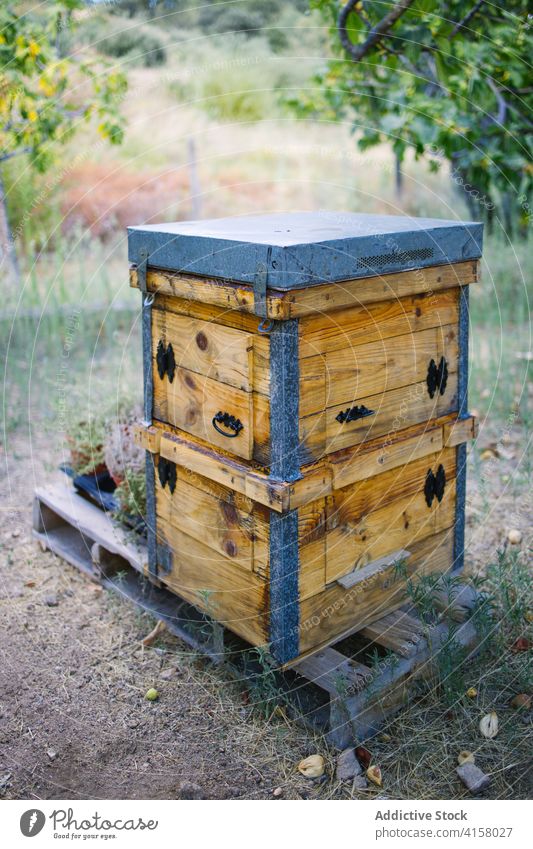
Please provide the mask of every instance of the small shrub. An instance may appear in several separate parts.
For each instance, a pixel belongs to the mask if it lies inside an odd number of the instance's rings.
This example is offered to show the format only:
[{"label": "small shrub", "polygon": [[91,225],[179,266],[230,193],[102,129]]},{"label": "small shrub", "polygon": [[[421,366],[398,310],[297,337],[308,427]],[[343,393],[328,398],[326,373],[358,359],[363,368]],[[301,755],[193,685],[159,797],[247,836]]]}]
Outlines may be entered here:
[{"label": "small shrub", "polygon": [[105,421],[103,416],[94,416],[89,418],[73,419],[67,427],[67,440],[70,450],[70,465],[75,475],[86,475],[105,471],[104,450],[105,428]]},{"label": "small shrub", "polygon": [[98,45],[99,50],[105,55],[116,58],[125,58],[129,62],[136,64],[141,64],[147,67],[154,67],[164,65],[167,59],[166,50],[160,39],[153,33],[145,29],[137,27],[118,31],[101,40]]},{"label": "small shrub", "polygon": [[114,494],[119,506],[116,515],[119,520],[125,520],[127,524],[129,519],[146,515],[146,481],[144,471],[125,469],[125,478],[115,491]]}]

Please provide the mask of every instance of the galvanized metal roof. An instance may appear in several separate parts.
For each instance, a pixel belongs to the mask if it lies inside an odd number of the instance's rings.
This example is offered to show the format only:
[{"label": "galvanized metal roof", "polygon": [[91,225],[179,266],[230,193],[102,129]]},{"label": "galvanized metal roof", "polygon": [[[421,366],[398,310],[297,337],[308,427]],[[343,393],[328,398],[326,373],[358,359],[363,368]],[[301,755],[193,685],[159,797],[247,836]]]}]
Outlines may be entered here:
[{"label": "galvanized metal roof", "polygon": [[267,267],[267,287],[282,290],[450,263],[481,257],[483,225],[479,223],[420,218],[321,211],[315,212],[284,213],[128,227],[128,253],[130,262],[139,263],[141,249],[149,251],[148,265],[190,274],[253,283],[261,266]]}]

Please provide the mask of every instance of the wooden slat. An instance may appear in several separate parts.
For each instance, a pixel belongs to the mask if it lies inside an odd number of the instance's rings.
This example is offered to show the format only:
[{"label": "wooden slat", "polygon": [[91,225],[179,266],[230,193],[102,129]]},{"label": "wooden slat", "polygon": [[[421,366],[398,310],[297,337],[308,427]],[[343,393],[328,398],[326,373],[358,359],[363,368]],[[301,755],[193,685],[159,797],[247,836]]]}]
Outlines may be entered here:
[{"label": "wooden slat", "polygon": [[[387,571],[382,572],[347,590],[334,583],[322,593],[303,599],[300,606],[300,653],[313,652],[334,639],[338,640],[364,627],[374,620],[400,607],[405,602],[405,581],[394,579],[394,566]],[[453,562],[453,532],[447,530],[417,543],[410,548],[411,556],[406,564],[407,574],[412,577],[448,571]]]},{"label": "wooden slat", "polygon": [[[158,519],[164,524],[168,523],[227,557],[238,566],[251,571],[253,567],[254,534],[259,531],[252,515],[239,509],[227,499],[219,499],[189,484],[183,477],[183,470],[179,470],[175,489],[172,494],[167,486],[163,489],[157,479],[156,484],[156,506]],[[268,528],[263,527],[260,532],[268,534]]]},{"label": "wooden slat", "polygon": [[335,491],[331,497],[328,512],[328,531],[342,524],[357,522],[373,511],[384,507],[388,504],[397,500],[423,491],[426,475],[429,468],[436,470],[440,463],[444,466],[447,481],[451,481],[456,476],[456,452],[452,449],[445,449],[410,462],[374,477],[370,477]]},{"label": "wooden slat", "polygon": [[[468,261],[451,265],[439,266],[373,277],[330,283],[287,292],[268,291],[266,302],[267,317],[275,319],[287,319],[320,314],[347,307],[397,299],[423,293],[435,293],[443,290],[473,283],[478,279],[478,261]],[[147,270],[147,291],[213,305],[223,309],[255,313],[255,301],[252,287],[220,280],[201,278],[159,270]],[[130,273],[130,286],[138,288],[136,268],[131,268]]]},{"label": "wooden slat", "polygon": [[341,424],[336,420],[336,415],[353,405],[345,404],[330,408],[324,412],[308,416],[300,420],[300,449],[303,461],[310,463],[324,457],[326,453],[332,453],[368,440],[382,437],[385,441],[405,428],[446,415],[457,409],[457,374],[449,374],[445,395],[437,394],[432,400],[429,396],[425,381],[417,384],[358,399],[357,403],[375,411],[375,415],[352,422]]},{"label": "wooden slat", "polygon": [[410,556],[410,552],[404,549],[400,549],[375,560],[367,564],[364,568],[365,578],[361,578],[362,569],[357,569],[337,579],[337,583],[345,589],[349,589],[370,576],[386,570],[408,560]]},{"label": "wooden slat", "polygon": [[168,344],[172,345],[176,366],[248,392],[252,389],[252,353],[253,337],[249,334],[217,324],[158,310],[152,310],[152,355],[155,363],[158,346],[161,341],[166,348]]},{"label": "wooden slat", "polygon": [[[449,372],[456,373],[458,356],[457,329],[454,325],[432,328],[415,334],[399,336],[341,351],[335,351],[325,356],[325,407],[333,407],[340,404],[354,405],[359,397],[373,395],[426,380],[429,364],[432,359],[438,364],[442,355],[446,358]],[[321,407],[312,410],[310,404],[306,407],[312,412],[318,411]]]},{"label": "wooden slat", "polygon": [[315,315],[357,305],[393,300],[422,293],[433,293],[443,290],[473,283],[477,280],[478,261],[469,261],[451,265],[430,267],[380,276],[326,284],[288,292],[283,299],[283,317],[296,318],[308,315]]},{"label": "wooden slat", "polygon": [[372,673],[369,667],[347,657],[343,654],[331,647],[327,647],[291,666],[295,672],[302,675],[336,697],[350,697],[363,690],[372,678]]},{"label": "wooden slat", "polygon": [[159,522],[158,534],[172,549],[172,568],[170,574],[160,575],[162,582],[179,595],[254,645],[263,645],[268,639],[268,585],[252,572],[241,569],[228,558],[216,553],[207,546],[170,525],[162,526]]},{"label": "wooden slat", "polygon": [[442,426],[433,426],[433,421],[430,426],[425,424],[422,431],[419,427],[415,434],[403,438],[397,437],[386,442],[381,441],[377,447],[370,447],[366,445],[359,446],[350,453],[344,452],[337,455],[330,455],[329,459],[332,476],[332,484],[334,489],[340,489],[348,485],[406,465],[420,458],[439,451],[442,447]]},{"label": "wooden slat", "polygon": [[455,518],[455,480],[447,481],[444,497],[441,503],[434,501],[432,507],[428,508],[423,491],[397,500],[360,518],[355,515],[352,520],[349,509],[342,515],[342,523],[326,534],[326,584],[334,581],[344,574],[351,572],[359,565],[363,567],[368,563],[390,552],[403,548],[409,550],[418,542],[452,526]]},{"label": "wooden slat", "polygon": [[[147,291],[175,297],[194,302],[209,304],[228,310],[233,310],[252,314],[256,312],[253,288],[247,285],[177,273],[149,269],[147,273]],[[267,295],[266,304],[268,318],[276,319],[289,318],[289,310],[284,304],[284,297],[282,293],[278,293],[270,290]],[[138,281],[136,268],[130,268],[130,286],[138,289]]]},{"label": "wooden slat", "polygon": [[289,506],[289,487],[287,483],[270,480],[266,474],[255,472],[247,465],[223,454],[207,446],[169,432],[163,431],[160,442],[160,452],[162,456],[184,467],[224,485],[278,512],[285,512]]},{"label": "wooden slat", "polygon": [[386,648],[394,651],[404,657],[410,657],[416,652],[424,633],[424,627],[420,620],[413,618],[403,611],[397,610],[369,624],[360,632],[362,636]]},{"label": "wooden slat", "polygon": [[443,426],[443,436],[445,447],[453,447],[476,438],[478,434],[478,420],[472,415],[467,418],[448,423]]},{"label": "wooden slat", "polygon": [[458,305],[459,287],[435,293],[427,293],[361,306],[352,306],[340,311],[301,318],[299,325],[299,351],[300,359],[339,350],[350,351],[352,347],[441,326],[458,324]]},{"label": "wooden slat", "polygon": [[[182,315],[187,315],[193,318],[219,324],[256,335],[262,318],[248,313],[200,301],[171,296],[161,293],[156,295],[152,309]],[[202,285],[201,280],[198,285]]]}]

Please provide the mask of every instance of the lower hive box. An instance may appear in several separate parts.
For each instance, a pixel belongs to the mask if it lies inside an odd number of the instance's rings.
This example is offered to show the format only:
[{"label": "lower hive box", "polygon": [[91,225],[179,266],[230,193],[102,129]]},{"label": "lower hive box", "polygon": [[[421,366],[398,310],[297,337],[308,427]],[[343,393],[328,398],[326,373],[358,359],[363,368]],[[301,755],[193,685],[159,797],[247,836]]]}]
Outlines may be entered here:
[{"label": "lower hive box", "polygon": [[457,502],[456,481],[458,462],[464,463],[463,443],[475,434],[475,420],[448,417],[399,432],[386,443],[379,439],[333,455],[318,464],[304,467],[299,482],[274,482],[246,464],[164,426],[139,426],[137,438],[147,450],[154,485],[156,526],[153,578],[252,644],[267,647],[281,664],[290,662],[398,608],[405,600],[405,578],[450,571],[460,565],[456,550],[457,515],[464,515]]}]

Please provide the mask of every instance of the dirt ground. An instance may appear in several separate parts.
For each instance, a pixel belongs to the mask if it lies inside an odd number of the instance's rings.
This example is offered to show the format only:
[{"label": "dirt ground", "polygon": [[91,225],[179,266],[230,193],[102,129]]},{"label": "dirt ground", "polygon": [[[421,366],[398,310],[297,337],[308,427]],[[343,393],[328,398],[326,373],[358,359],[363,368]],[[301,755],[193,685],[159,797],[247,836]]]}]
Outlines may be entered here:
[{"label": "dirt ground", "polygon": [[[333,779],[335,755],[323,742],[279,713],[267,720],[256,714],[242,696],[239,685],[169,635],[155,648],[142,648],[139,641],[152,629],[154,621],[114,594],[101,589],[51,553],[41,551],[31,538],[32,485],[55,476],[40,460],[44,453],[21,437],[12,438],[0,532],[1,557],[0,588],[1,637],[0,702],[0,794],[9,799],[202,798],[214,799],[399,798],[461,798],[468,794],[455,776],[455,749],[478,746],[477,719],[458,714],[451,722],[437,703],[426,708],[422,719],[420,706],[405,711],[386,728],[391,739],[373,741],[371,748],[384,773],[384,789],[353,790],[350,783],[341,785]],[[469,569],[478,571],[504,539],[510,522],[531,529],[531,501],[505,485],[521,462],[523,445],[508,436],[505,457],[486,461],[481,490],[479,475],[471,474],[468,503]],[[519,736],[511,751],[498,752],[498,762],[493,764],[495,779],[488,796],[519,798],[529,795],[527,735],[531,733],[530,716],[520,718]],[[327,773],[323,781],[308,781],[294,769],[301,758],[318,751],[326,757]],[[143,694],[154,685],[161,695],[157,702],[147,702]],[[486,749],[487,760],[496,757]]]}]

